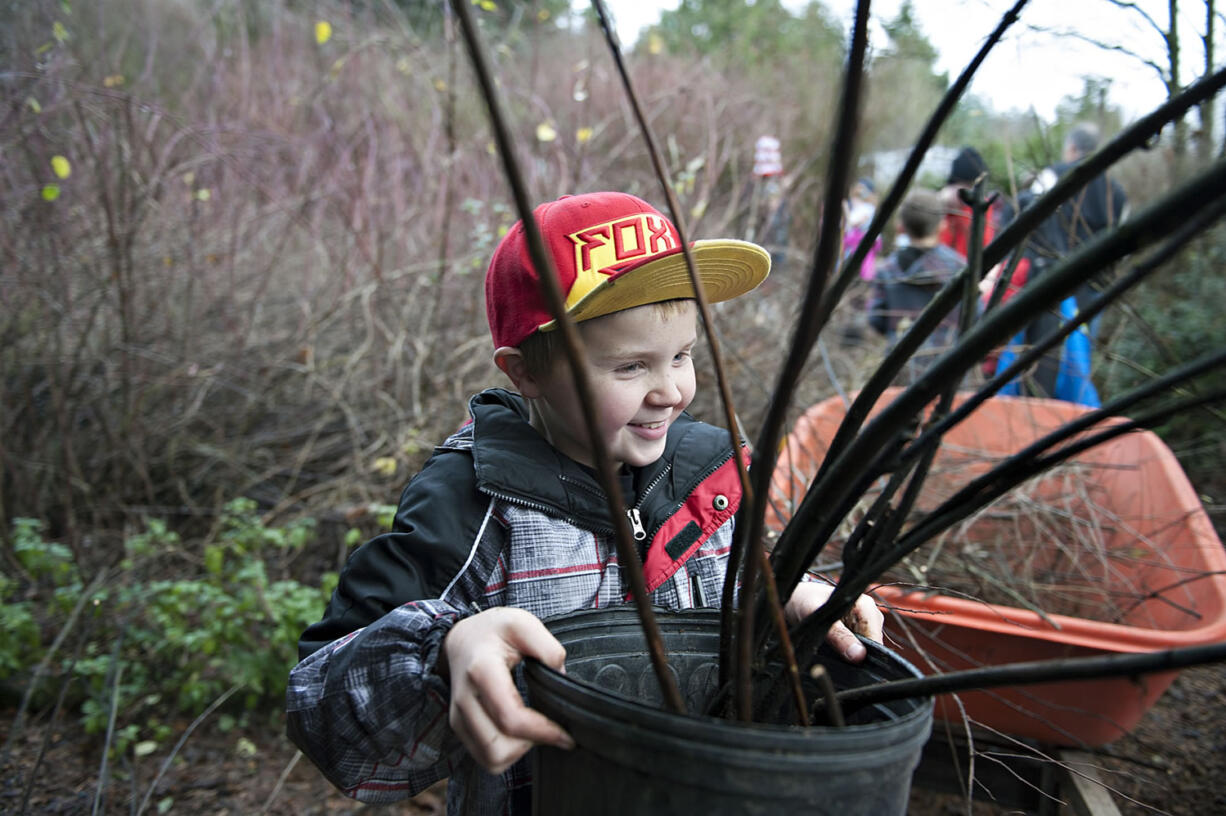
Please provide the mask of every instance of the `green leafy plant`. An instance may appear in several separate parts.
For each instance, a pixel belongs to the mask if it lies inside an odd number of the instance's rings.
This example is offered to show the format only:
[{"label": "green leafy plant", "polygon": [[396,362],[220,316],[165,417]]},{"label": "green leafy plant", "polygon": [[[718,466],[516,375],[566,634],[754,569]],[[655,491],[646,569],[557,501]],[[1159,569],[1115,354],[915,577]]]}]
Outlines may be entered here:
[{"label": "green leafy plant", "polygon": [[[1220,304],[1226,296],[1226,282],[1218,272],[1226,260],[1226,229],[1218,227],[1187,248],[1169,274],[1145,283],[1129,301],[1126,309],[1106,322],[1101,383],[1106,393],[1117,393],[1135,387],[1180,361],[1195,358],[1206,347],[1219,347],[1226,341],[1226,328],[1208,304]],[[1155,430],[1176,453],[1192,481],[1205,492],[1220,494],[1226,487],[1219,464],[1226,447],[1226,416],[1220,410],[1206,408],[1177,414]],[[1199,388],[1221,387],[1226,381],[1226,373],[1219,370],[1201,381]]]},{"label": "green leafy plant", "polygon": [[59,654],[60,683],[70,683],[82,726],[89,733],[105,733],[116,711],[121,713],[111,736],[112,751],[164,742],[172,731],[164,721],[167,712],[197,713],[232,688],[240,687],[245,711],[283,696],[288,669],[297,660],[294,645],[302,629],[316,618],[335,584],[335,574],[325,575],[319,587],[269,575],[314,540],[315,522],[303,518],[278,527],[263,523],[254,500],[238,499],[226,504],[215,539],[204,546],[202,556],[190,557],[180,538],[162,519],[149,519],[143,531],[126,538],[119,573],[104,585],[85,589],[71,550],[44,537],[45,525],[34,519],[17,519],[12,526],[13,551],[29,578],[23,592],[18,579],[0,576],[0,678],[32,669],[65,625],[66,611],[83,606],[86,625],[78,627],[76,655]]},{"label": "green leafy plant", "polygon": [[13,598],[17,582],[7,576],[0,574],[0,679],[6,678],[37,659],[39,652],[39,638],[38,627],[28,601],[21,601]]},{"label": "green leafy plant", "polygon": [[13,528],[14,552],[22,565],[36,581],[49,581],[57,585],[64,585],[76,580],[76,569],[71,551],[62,544],[44,541],[42,534],[46,526],[39,519],[19,518],[14,521]]}]

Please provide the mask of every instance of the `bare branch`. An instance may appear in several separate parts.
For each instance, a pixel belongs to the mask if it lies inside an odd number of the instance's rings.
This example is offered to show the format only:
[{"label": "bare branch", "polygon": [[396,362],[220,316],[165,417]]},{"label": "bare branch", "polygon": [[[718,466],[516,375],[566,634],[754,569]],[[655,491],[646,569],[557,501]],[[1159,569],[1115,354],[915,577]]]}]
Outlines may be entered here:
[{"label": "bare branch", "polygon": [[211,702],[209,706],[202,712],[189,724],[164,760],[136,810],[136,816],[141,816],[147,807],[162,778],[183,746],[198,726],[230,698],[234,694],[245,687],[247,683],[239,683],[231,687]]},{"label": "bare branch", "polygon": [[[1037,33],[1042,33],[1057,37],[1077,40],[1093,46],[1103,51],[1119,53],[1134,59],[1152,69],[1156,72],[1164,83],[1168,83],[1170,79],[1169,70],[1153,60],[1144,57],[1132,50],[1121,45],[1104,42],[1079,32],[1071,30],[1062,30],[1031,25],[1031,30]],[[1166,36],[1164,32],[1163,37],[1165,42]]]},{"label": "bare branch", "polygon": [[1134,12],[1144,19],[1147,24],[1165,38],[1167,33],[1150,14],[1136,3],[1129,0],[1106,0],[1104,1],[1119,8]]}]

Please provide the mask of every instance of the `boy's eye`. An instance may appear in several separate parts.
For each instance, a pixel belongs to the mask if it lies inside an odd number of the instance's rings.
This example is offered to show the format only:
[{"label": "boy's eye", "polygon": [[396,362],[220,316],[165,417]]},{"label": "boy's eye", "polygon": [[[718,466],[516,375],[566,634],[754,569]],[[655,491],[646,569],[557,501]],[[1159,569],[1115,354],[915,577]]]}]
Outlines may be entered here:
[{"label": "boy's eye", "polygon": [[635,361],[637,362],[628,363],[620,366],[615,369],[616,373],[630,374],[635,373],[644,368],[643,363]]},{"label": "boy's eye", "polygon": [[691,351],[687,349],[676,354],[673,359],[675,363],[680,363],[685,361],[691,357]]}]

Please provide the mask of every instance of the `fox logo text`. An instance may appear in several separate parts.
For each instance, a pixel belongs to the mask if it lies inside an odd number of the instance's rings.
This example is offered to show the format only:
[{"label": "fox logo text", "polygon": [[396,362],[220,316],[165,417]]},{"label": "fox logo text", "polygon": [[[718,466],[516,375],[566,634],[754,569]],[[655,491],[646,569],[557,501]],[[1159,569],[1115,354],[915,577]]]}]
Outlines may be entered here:
[{"label": "fox logo text", "polygon": [[610,276],[616,274],[621,266],[629,262],[637,262],[675,250],[679,246],[677,238],[669,223],[661,217],[644,213],[593,226],[568,235],[574,245],[576,280],[566,304],[572,305]]}]

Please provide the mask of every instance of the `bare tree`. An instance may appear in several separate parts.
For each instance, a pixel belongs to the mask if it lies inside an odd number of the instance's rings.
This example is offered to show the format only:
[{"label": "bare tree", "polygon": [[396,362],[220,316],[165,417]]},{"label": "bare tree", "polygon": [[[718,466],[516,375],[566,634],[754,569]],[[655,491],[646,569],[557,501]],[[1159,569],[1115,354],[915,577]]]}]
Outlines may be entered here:
[{"label": "bare tree", "polygon": [[[1137,0],[1102,0],[1106,3],[1139,20],[1161,40],[1164,55],[1161,60],[1151,57],[1132,47],[1079,31],[1032,26],[1032,30],[1077,40],[1109,52],[1119,53],[1136,60],[1154,71],[1164,86],[1167,99],[1174,98],[1185,84],[1180,78],[1184,69],[1180,23],[1180,0],[1167,0],[1167,12],[1164,19],[1154,13],[1155,3],[1143,4]],[[1202,43],[1204,62],[1198,77],[1213,73],[1214,63],[1217,14],[1214,0],[1201,0],[1204,5],[1204,31],[1198,35]],[[1201,125],[1197,155],[1204,159],[1211,155],[1215,141],[1215,108],[1213,100],[1209,99],[1198,108]],[[1182,117],[1173,124],[1172,149],[1177,163],[1181,164],[1188,151],[1189,132],[1186,121]]]}]

